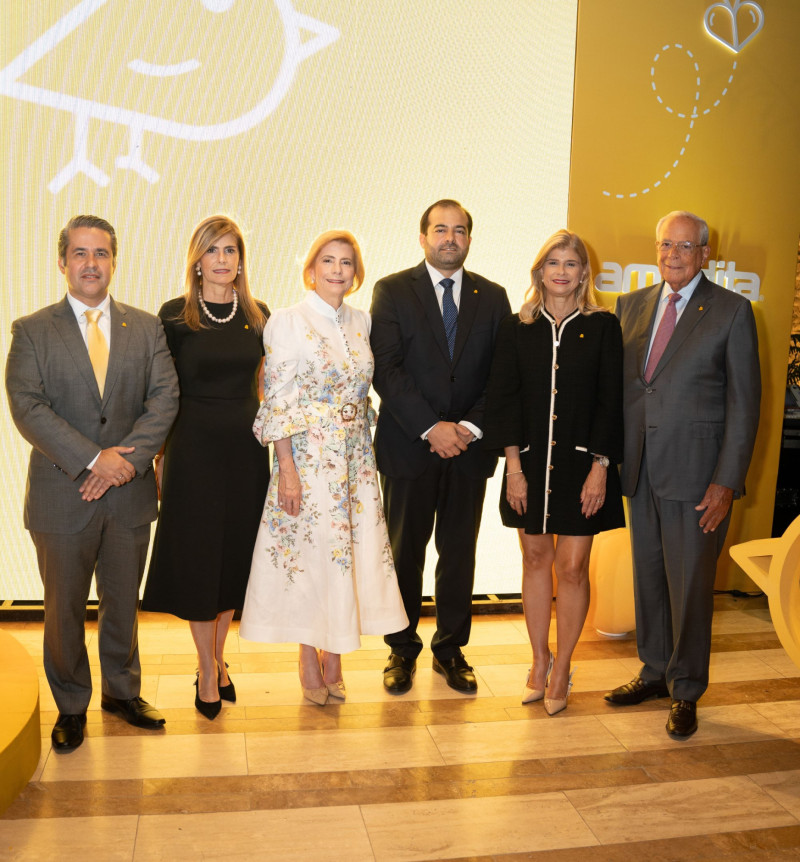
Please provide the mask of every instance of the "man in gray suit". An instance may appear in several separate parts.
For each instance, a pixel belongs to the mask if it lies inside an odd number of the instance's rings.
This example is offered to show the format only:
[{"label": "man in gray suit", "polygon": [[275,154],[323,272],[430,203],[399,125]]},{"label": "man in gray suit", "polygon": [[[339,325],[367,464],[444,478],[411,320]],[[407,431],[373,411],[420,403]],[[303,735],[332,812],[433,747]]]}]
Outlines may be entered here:
[{"label": "man in gray suit", "polygon": [[75,216],[59,234],[58,267],[66,278],[68,293],[65,299],[12,323],[12,341],[6,368],[6,387],[14,423],[31,447],[23,520],[35,545],[45,595],[44,667],[60,715],[51,735],[55,751],[70,751],[81,744],[92,685],[84,631],[86,603],[94,573],[99,597],[98,637],[102,682],[101,707],[140,727],[160,728],[165,719],[140,697],[140,668],[137,633],[138,594],[150,537],[150,523],[157,516],[157,494],[151,460],[161,446],[177,412],[178,382],[161,324],[155,316],[114,301],[107,292],[116,266],[117,242],[113,226],[96,216]]},{"label": "man in gray suit", "polygon": [[692,213],[677,210],[662,218],[656,228],[658,263],[663,283],[620,297],[616,311],[622,326],[624,346],[624,459],[621,469],[622,490],[630,502],[638,654],[644,665],[636,679],[607,693],[604,699],[615,705],[637,704],[649,698],[671,696],[672,703],[666,729],[673,738],[686,738],[697,730],[696,702],[707,688],[716,563],[724,543],[733,499],[742,496],[758,425],[761,387],[756,327],[750,301],[709,281],[701,270],[709,255],[707,222]]}]

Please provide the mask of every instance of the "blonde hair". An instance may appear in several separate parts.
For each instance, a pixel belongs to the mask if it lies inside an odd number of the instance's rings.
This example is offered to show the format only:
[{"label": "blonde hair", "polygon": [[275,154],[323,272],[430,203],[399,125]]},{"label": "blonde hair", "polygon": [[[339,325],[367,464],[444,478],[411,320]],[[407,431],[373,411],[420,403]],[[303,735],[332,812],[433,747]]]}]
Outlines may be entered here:
[{"label": "blonde hair", "polygon": [[362,255],[358,242],[352,234],[343,230],[332,230],[321,233],[313,242],[305,258],[302,269],[302,277],[305,288],[313,291],[312,271],[321,250],[328,244],[332,242],[339,242],[349,244],[353,250],[355,266],[355,273],[353,285],[345,295],[349,295],[357,291],[364,283],[365,272]]},{"label": "blonde hair", "polygon": [[208,327],[199,305],[199,294],[202,286],[200,277],[196,271],[198,263],[209,248],[224,235],[230,233],[236,237],[240,258],[241,273],[237,275],[234,285],[237,291],[239,304],[242,309],[249,325],[260,335],[267,319],[251,294],[249,286],[245,243],[241,229],[232,219],[225,215],[218,214],[207,217],[197,224],[193,231],[187,248],[184,274],[185,300],[184,309],[178,319],[182,319],[190,329],[195,330]]},{"label": "blonde hair", "polygon": [[556,249],[569,249],[576,253],[583,267],[583,274],[575,293],[576,303],[581,314],[588,315],[604,309],[596,303],[591,267],[585,245],[578,235],[566,229],[562,229],[553,234],[541,248],[531,268],[531,284],[526,293],[519,314],[522,323],[529,324],[535,321],[540,315],[545,304],[546,292],[541,271],[545,263]]}]

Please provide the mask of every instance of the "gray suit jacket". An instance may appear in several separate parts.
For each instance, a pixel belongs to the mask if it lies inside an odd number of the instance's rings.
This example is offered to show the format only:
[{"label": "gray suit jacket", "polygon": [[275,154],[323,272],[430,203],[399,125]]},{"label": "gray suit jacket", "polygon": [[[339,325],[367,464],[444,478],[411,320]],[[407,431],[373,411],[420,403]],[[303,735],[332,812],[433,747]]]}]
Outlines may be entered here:
[{"label": "gray suit jacket", "polygon": [[78,488],[87,476],[86,467],[101,449],[116,445],[137,447],[135,452],[125,457],[136,467],[136,478],[121,487],[111,487],[103,497],[111,514],[127,527],[140,526],[156,519],[158,502],[151,460],[161,446],[178,410],[178,380],[158,317],[110,300],[111,335],[107,376],[102,400],[76,316],[66,299],[13,322],[12,341],[6,367],[6,387],[13,419],[22,436],[32,445],[25,500],[24,523],[29,530],[59,533],[77,533],[88,524],[97,503],[82,501]]},{"label": "gray suit jacket", "polygon": [[703,275],[680,319],[649,384],[643,380],[645,360],[662,283],[620,297],[615,311],[622,324],[624,351],[624,459],[621,469],[622,491],[628,497],[635,493],[645,453],[649,478],[655,493],[665,499],[700,502],[710,482],[732,488],[738,497],[742,494],[759,421],[761,385],[756,327],[750,301],[711,282]]}]

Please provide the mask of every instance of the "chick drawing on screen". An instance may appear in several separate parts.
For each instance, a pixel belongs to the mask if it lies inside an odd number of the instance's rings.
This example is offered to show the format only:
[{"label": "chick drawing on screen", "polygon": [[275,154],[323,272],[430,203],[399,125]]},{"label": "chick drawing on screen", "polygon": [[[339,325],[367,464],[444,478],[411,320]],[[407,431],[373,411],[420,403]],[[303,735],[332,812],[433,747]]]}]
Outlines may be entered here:
[{"label": "chick drawing on screen", "polygon": [[48,188],[55,195],[80,173],[101,186],[107,186],[111,178],[87,156],[90,119],[128,128],[128,152],[117,156],[116,168],[134,171],[150,184],[158,181],[159,173],[144,160],[142,149],[144,132],[195,142],[218,140],[238,135],[256,126],[272,113],[288,93],[301,62],[336,41],[340,34],[336,28],[299,12],[290,0],[175,0],[157,2],[117,0],[82,0],[0,70],[0,94],[74,114],[74,146],[71,160],[50,180]]}]

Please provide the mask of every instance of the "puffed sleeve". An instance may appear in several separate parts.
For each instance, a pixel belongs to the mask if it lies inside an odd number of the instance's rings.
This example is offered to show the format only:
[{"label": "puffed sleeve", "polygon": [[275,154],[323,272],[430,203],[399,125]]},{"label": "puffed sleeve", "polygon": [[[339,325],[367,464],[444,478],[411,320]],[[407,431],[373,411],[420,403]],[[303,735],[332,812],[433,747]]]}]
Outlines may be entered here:
[{"label": "puffed sleeve", "polygon": [[486,392],[486,403],[484,417],[484,427],[483,448],[490,450],[500,450],[507,446],[526,445],[528,441],[522,439],[524,434],[521,390],[522,384],[519,366],[517,328],[521,326],[518,314],[512,314],[503,320],[498,328],[491,370]]},{"label": "puffed sleeve", "polygon": [[305,338],[301,316],[289,309],[279,309],[272,314],[265,325],[263,336],[265,355],[264,396],[253,425],[253,433],[262,445],[307,431],[307,421],[299,403],[298,371],[302,357],[301,352]]}]

